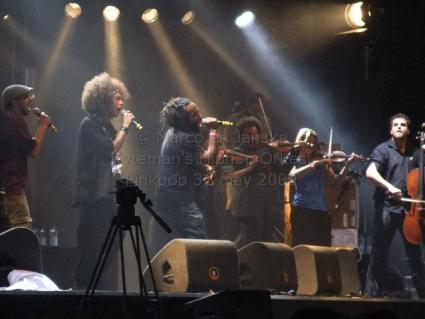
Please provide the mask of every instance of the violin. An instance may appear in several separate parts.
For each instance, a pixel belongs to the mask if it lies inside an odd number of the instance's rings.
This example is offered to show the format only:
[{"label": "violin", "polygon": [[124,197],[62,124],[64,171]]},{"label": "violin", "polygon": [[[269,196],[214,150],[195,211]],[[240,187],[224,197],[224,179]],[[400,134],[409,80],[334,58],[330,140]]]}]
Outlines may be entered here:
[{"label": "violin", "polygon": [[287,140],[283,139],[278,139],[276,140],[272,140],[267,143],[268,146],[274,149],[279,152],[284,153],[288,153],[294,149],[297,149],[301,147],[301,146],[305,146],[313,148],[315,147],[315,145],[311,143],[303,142],[291,142]]},{"label": "violin", "polygon": [[321,154],[322,158],[327,158],[332,160],[332,162],[343,162],[347,160],[353,159],[354,160],[360,160],[365,162],[369,162],[371,158],[367,157],[363,157],[362,155],[358,155],[355,153],[348,155],[343,151],[333,151],[330,155],[328,154]]}]

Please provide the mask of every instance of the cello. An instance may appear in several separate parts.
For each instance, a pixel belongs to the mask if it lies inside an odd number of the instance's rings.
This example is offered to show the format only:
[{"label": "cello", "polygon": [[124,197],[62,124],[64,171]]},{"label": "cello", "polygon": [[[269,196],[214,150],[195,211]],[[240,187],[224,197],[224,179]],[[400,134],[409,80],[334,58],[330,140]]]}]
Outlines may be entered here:
[{"label": "cello", "polygon": [[411,204],[409,211],[405,215],[403,226],[403,232],[407,241],[415,245],[420,245],[422,242],[422,233],[421,226],[423,222],[425,207],[423,202],[424,196],[423,192],[424,190],[424,150],[423,148],[425,144],[425,123],[423,123],[419,138],[420,139],[419,158],[419,167],[410,171],[406,179],[406,184]]}]

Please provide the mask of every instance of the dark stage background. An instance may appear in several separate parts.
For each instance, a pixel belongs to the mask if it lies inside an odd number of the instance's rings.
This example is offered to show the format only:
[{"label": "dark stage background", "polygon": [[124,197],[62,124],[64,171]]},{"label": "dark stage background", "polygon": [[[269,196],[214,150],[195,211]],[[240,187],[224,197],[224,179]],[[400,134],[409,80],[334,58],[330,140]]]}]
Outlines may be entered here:
[{"label": "dark stage background", "polygon": [[[126,177],[134,180],[154,200],[157,166],[151,160],[158,155],[161,141],[158,115],[163,103],[173,96],[190,96],[200,105],[203,116],[211,115],[223,119],[230,114],[233,106],[242,103],[254,92],[263,92],[268,98],[266,111],[272,120],[275,134],[283,134],[292,140],[300,127],[311,127],[317,130],[323,142],[327,142],[330,126],[334,127],[334,142],[341,144],[344,151],[367,155],[379,143],[388,137],[388,118],[395,113],[404,112],[412,118],[414,132],[425,119],[425,35],[423,20],[424,6],[421,1],[371,1],[373,9],[368,31],[363,33],[337,34],[350,29],[344,23],[343,8],[347,1],[266,0],[250,1],[206,0],[192,1],[96,1],[80,1],[83,11],[81,17],[74,22],[58,56],[56,43],[64,19],[63,8],[66,1],[32,0],[1,0],[0,7],[2,16],[8,12],[18,28],[12,28],[9,21],[0,21],[0,84],[2,88],[12,83],[26,83],[35,87],[38,93],[36,104],[53,118],[60,131],[47,137],[44,152],[30,163],[29,201],[36,227],[55,225],[59,229],[60,245],[74,247],[78,212],[71,207],[76,173],[75,164],[78,128],[84,114],[81,108],[80,97],[85,82],[106,69],[104,24],[101,12],[106,4],[115,4],[122,10],[119,21],[121,45],[116,53],[122,62],[121,76],[132,94],[128,106],[145,127],[141,133],[131,129],[128,142],[122,152]],[[140,21],[141,11],[149,7],[157,7],[160,13],[159,22],[170,41],[157,40],[149,26]],[[233,23],[234,15],[248,7],[258,15],[253,29],[239,30]],[[371,203],[371,186],[363,180],[361,190],[361,213],[365,216],[373,210]],[[198,13],[193,24],[188,27],[180,23],[181,15],[190,6]],[[147,231],[150,217],[138,207]],[[166,60],[171,51],[178,57],[179,62]],[[32,128],[36,121],[31,115],[27,120]],[[45,75],[53,62],[57,62],[49,75]],[[187,91],[186,82],[192,83],[192,90]],[[207,34],[209,43],[199,34]]]}]

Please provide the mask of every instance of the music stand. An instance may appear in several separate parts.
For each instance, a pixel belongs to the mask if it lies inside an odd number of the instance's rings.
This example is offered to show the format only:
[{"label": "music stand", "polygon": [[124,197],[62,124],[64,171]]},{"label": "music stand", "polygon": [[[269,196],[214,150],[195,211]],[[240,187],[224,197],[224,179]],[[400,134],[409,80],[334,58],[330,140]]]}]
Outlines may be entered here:
[{"label": "music stand", "polygon": [[[143,298],[147,311],[152,312],[156,310],[159,314],[159,296],[143,231],[141,218],[135,215],[135,206],[138,198],[144,207],[161,226],[167,233],[171,233],[170,227],[156,214],[152,208],[152,203],[140,189],[133,183],[124,179],[116,181],[116,189],[117,215],[113,217],[106,237],[83,299],[80,305],[79,312],[84,309],[86,303],[94,294],[111,249],[113,243],[117,233],[119,234],[121,269],[123,292],[123,311],[127,312],[127,295],[125,269],[125,263],[123,241],[123,231],[129,232],[133,250],[136,258],[139,281],[139,293]],[[141,251],[140,240],[142,243],[144,252],[152,280],[155,299],[158,305],[155,310],[149,298],[143,276],[141,262]]]}]

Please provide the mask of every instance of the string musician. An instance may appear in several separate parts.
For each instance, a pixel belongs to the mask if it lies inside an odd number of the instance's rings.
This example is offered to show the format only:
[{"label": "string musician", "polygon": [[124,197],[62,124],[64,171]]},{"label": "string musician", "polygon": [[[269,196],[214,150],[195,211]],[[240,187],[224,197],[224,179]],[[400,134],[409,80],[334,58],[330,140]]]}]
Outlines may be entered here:
[{"label": "string musician", "polygon": [[281,194],[282,187],[286,179],[287,167],[285,160],[285,156],[261,138],[261,123],[256,117],[245,117],[236,124],[241,137],[241,143],[230,153],[234,158],[234,172],[227,174],[238,196],[229,196],[233,201],[234,214],[238,224],[238,231],[236,236],[233,240],[238,247],[242,247],[250,242],[257,241],[283,242],[283,226],[281,210],[282,204]]},{"label": "string musician", "polygon": [[366,171],[366,177],[377,186],[374,196],[375,205],[374,228],[374,236],[372,248],[372,256],[370,268],[371,281],[372,285],[368,289],[370,294],[374,296],[384,296],[391,292],[386,285],[386,277],[390,245],[396,232],[399,231],[402,236],[408,260],[412,273],[412,278],[419,298],[425,298],[425,270],[422,260],[420,245],[410,244],[402,230],[405,218],[406,208],[400,200],[395,200],[407,192],[406,178],[409,171],[418,165],[415,150],[408,142],[408,137],[410,133],[411,121],[405,114],[400,113],[390,117],[390,139],[376,147],[371,154],[371,161]]},{"label": "string musician", "polygon": [[332,158],[324,158],[318,149],[318,135],[313,129],[307,128],[301,128],[298,133],[295,142],[296,147],[288,158],[286,162],[292,166],[288,177],[294,181],[294,192],[292,204],[291,218],[292,234],[292,242],[293,246],[304,244],[323,246],[331,246],[331,220],[327,208],[325,198],[325,185],[327,178],[335,179],[338,178],[343,178],[347,171],[346,166],[357,157],[354,153],[345,161],[345,164],[338,173],[332,169]]}]

